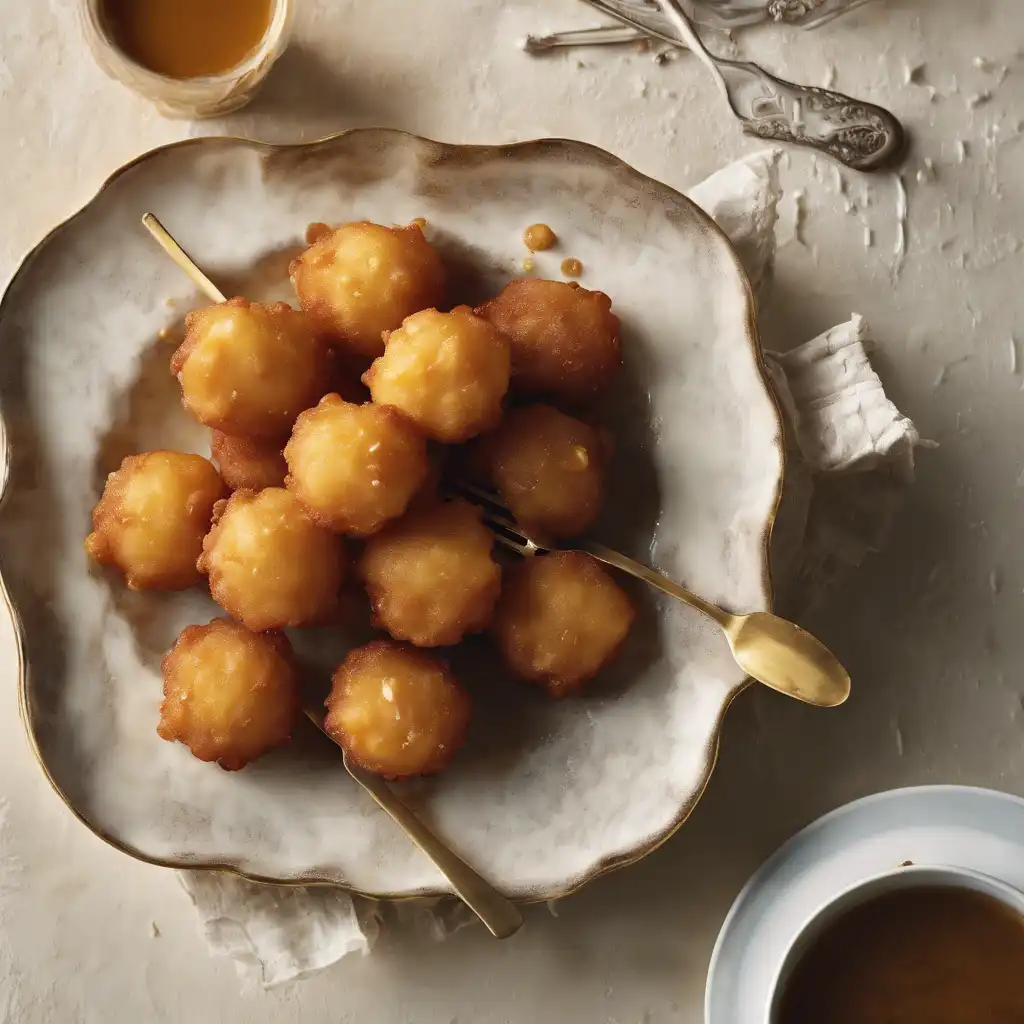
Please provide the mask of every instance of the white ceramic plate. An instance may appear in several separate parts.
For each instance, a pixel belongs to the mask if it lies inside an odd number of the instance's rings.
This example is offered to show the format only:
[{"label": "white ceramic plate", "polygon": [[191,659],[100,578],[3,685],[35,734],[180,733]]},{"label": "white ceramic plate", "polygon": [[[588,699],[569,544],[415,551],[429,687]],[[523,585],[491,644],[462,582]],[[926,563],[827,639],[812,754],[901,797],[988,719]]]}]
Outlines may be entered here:
[{"label": "white ceramic plate", "polygon": [[704,1024],[732,1024],[763,1021],[773,985],[787,950],[811,913],[840,891],[907,862],[922,866],[954,866],[982,873],[1024,890],[1024,799],[995,791],[957,786],[926,786],[889,791],[855,801],[819,819],[784,844],[751,878],[731,908],[715,946],[708,975]]},{"label": "white ceramic plate", "polygon": [[[779,418],[762,376],[749,291],[737,257],[720,231],[691,202],[593,147],[559,140],[500,147],[448,147],[390,131],[367,129],[308,146],[274,148],[230,138],[197,140],[151,152],[117,174],[85,209],[45,239],[19,270],[0,307],[0,393],[9,449],[6,501],[0,521],[0,565],[23,629],[23,715],[42,765],[69,806],[97,833],[135,856],[178,867],[223,866],[273,881],[331,881],[368,893],[402,896],[448,891],[439,873],[345,776],[334,748],[311,734],[238,774],[223,772],[158,739],[159,660],[181,627],[217,613],[205,594],[137,595],[87,565],[80,546],[106,475],[126,453],[162,446],[207,452],[207,437],[182,412],[167,365],[174,342],[159,338],[199,297],[138,224],[143,211],[154,211],[226,291],[259,298],[285,294],[285,267],[310,222],[361,218],[400,223],[421,215],[452,268],[454,300],[495,293],[522,265],[522,229],[538,220],[551,224],[565,242],[560,252],[537,256],[537,272],[557,278],[560,258],[575,255],[586,267],[583,284],[608,290],[623,321],[626,379],[606,413],[619,437],[611,513],[597,535],[655,563],[714,601],[741,612],[770,606],[766,545],[782,478]],[[478,708],[471,740],[453,768],[439,778],[402,787],[439,833],[504,891],[520,898],[552,898],[649,851],[680,824],[699,797],[713,767],[721,716],[744,682],[718,629],[694,614],[645,595],[638,627],[619,663],[591,697],[554,703],[490,670],[464,672]],[[321,632],[313,645],[326,675],[351,640],[336,632]]]}]

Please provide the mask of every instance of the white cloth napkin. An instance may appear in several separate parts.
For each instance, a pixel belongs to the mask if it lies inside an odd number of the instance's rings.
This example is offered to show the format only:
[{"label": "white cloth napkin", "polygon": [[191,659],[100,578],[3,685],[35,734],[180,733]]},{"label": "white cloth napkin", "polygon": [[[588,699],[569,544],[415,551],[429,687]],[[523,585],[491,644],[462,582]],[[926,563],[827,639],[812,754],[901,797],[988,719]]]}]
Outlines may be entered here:
[{"label": "white cloth napkin", "polygon": [[[792,616],[806,609],[870,551],[880,549],[904,491],[913,478],[915,448],[922,443],[915,426],[889,400],[869,361],[868,328],[856,313],[850,320],[787,352],[767,354],[769,374],[785,417],[789,455],[783,499],[773,532],[772,558],[779,608]],[[232,957],[242,975],[267,987],[302,978],[354,952],[368,953],[382,927],[412,927],[427,938],[440,939],[474,920],[461,903],[453,900],[414,901],[388,905],[352,897],[335,888],[262,886],[221,872],[181,872],[179,876],[196,909],[211,953]],[[779,150],[761,151],[725,167],[692,190],[689,196],[711,215],[732,240],[742,258],[760,304],[770,288],[777,244],[775,228],[781,191],[778,178]]]}]

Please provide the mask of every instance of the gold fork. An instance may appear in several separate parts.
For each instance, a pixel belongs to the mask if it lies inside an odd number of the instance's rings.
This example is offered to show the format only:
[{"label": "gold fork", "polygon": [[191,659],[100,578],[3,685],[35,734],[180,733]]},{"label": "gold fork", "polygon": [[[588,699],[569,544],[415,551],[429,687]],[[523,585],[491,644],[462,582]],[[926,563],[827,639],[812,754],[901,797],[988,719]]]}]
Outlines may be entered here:
[{"label": "gold fork", "polygon": [[[360,768],[342,751],[344,767],[353,779],[404,832],[435,865],[447,879],[455,892],[497,939],[508,938],[522,926],[523,919],[517,907],[450,849],[399,797],[382,778]],[[212,302],[224,302],[226,297],[206,275],[152,213],[144,213],[142,223],[161,247]],[[322,707],[306,705],[303,710],[305,714],[322,733],[334,742],[325,727],[325,716]]]},{"label": "gold fork", "polygon": [[[768,612],[736,615],[716,606],[687,590],[662,574],[614,550],[591,540],[576,541],[572,549],[584,552],[604,563],[640,579],[709,617],[723,629],[736,662],[753,679],[802,702],[821,707],[833,707],[842,704],[849,696],[851,683],[849,675],[832,653],[812,635],[795,624]],[[484,520],[500,543],[527,558],[553,550],[523,529],[497,496],[471,483],[445,480],[442,485],[450,494],[469,500],[481,508]]]}]

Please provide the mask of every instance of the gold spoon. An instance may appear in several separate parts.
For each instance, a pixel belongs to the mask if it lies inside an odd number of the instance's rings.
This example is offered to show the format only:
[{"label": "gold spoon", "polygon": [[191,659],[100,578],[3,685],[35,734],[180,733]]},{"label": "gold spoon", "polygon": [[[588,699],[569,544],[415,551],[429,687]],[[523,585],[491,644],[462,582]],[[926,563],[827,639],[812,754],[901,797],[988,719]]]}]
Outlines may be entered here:
[{"label": "gold spoon", "polygon": [[[665,593],[703,613],[722,627],[738,665],[753,679],[795,699],[819,707],[836,707],[848,699],[851,687],[850,676],[832,653],[812,635],[793,623],[767,612],[735,615],[708,602],[646,566],[593,541],[580,541],[576,547],[605,563],[643,580]],[[550,549],[527,535],[495,496],[461,481],[451,486],[470,500],[484,503],[485,520],[495,530],[497,539],[524,556],[543,553]],[[226,299],[153,215],[147,212],[142,219],[144,225],[177,264],[209,298],[218,302]]]},{"label": "gold spoon", "polygon": [[[574,548],[650,584],[663,592],[703,613],[722,627],[737,663],[750,677],[778,691],[805,703],[820,707],[835,707],[846,701],[850,694],[851,682],[849,675],[832,653],[812,635],[793,623],[767,612],[736,615],[715,606],[641,563],[593,541],[583,540],[575,543]],[[450,491],[473,502],[482,508],[484,522],[491,527],[499,541],[524,556],[543,554],[552,549],[526,533],[495,495],[463,481],[445,484]]]},{"label": "gold spoon", "polygon": [[[446,877],[453,889],[495,937],[500,939],[513,935],[524,921],[518,909],[441,841],[389,787],[383,779],[359,767],[342,751],[344,766],[350,775],[396,823]],[[187,254],[153,214],[147,212],[142,218],[143,224],[160,245],[206,296],[215,302],[225,302],[225,297]],[[303,711],[318,729],[334,741],[325,730],[325,714],[319,707],[307,705]]]}]

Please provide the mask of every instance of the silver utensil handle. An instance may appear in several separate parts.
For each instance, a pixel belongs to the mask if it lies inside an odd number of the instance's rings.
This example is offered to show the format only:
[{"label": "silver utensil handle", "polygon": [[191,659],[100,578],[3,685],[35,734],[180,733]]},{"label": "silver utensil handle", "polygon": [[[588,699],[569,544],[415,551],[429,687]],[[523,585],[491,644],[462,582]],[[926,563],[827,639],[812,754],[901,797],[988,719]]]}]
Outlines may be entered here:
[{"label": "silver utensil handle", "polygon": [[904,152],[906,137],[902,124],[892,113],[881,107],[829,89],[797,85],[774,76],[755,64],[718,60],[716,62],[725,82],[730,105],[747,133],[766,139],[813,148],[856,170],[875,171],[895,163]]},{"label": "silver utensil handle", "polygon": [[[768,21],[810,28],[815,28],[872,0],[683,0],[687,15],[698,24],[723,30],[731,30]],[[614,16],[618,10],[636,19],[650,22],[652,34],[661,34],[670,41],[673,34],[671,26],[658,9],[654,0],[584,0],[592,6]]]}]

